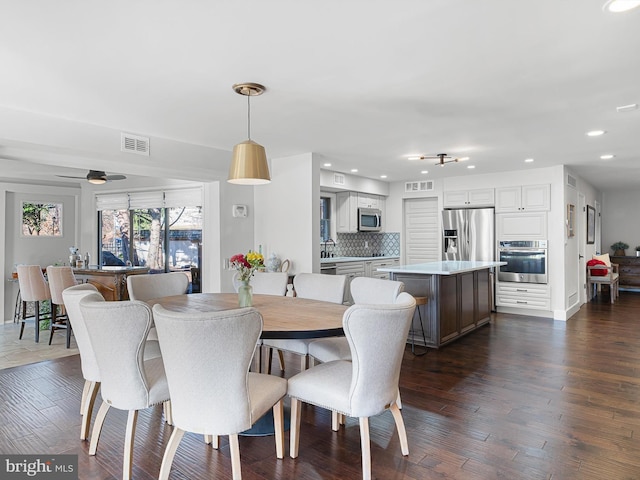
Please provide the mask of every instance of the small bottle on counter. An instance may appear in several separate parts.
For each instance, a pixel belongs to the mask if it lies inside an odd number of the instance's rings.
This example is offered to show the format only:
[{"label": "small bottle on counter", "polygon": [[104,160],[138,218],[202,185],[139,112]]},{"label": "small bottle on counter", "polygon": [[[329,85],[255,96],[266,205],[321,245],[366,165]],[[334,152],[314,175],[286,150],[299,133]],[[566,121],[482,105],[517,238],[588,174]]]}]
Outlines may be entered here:
[{"label": "small bottle on counter", "polygon": [[85,255],[84,260],[84,264],[85,268],[89,268],[90,264],[90,255],[88,251]]}]

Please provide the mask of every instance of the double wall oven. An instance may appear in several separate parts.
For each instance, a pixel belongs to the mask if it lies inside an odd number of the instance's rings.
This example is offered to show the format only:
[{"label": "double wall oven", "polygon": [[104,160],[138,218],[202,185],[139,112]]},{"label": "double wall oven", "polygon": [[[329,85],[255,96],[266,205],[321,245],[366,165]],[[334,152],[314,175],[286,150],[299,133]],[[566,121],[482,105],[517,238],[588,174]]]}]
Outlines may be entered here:
[{"label": "double wall oven", "polygon": [[499,281],[504,282],[518,282],[548,284],[548,271],[547,240],[501,240],[498,246],[498,260],[507,264],[499,267],[498,276]]}]

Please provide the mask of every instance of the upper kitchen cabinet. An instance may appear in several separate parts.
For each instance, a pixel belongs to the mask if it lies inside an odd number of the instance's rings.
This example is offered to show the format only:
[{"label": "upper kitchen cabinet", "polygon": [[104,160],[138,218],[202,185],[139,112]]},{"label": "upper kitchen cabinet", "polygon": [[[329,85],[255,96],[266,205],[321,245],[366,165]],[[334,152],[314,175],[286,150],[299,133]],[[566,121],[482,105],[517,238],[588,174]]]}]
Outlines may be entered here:
[{"label": "upper kitchen cabinet", "polygon": [[544,184],[542,185],[530,185],[499,188],[496,189],[496,196],[495,209],[496,213],[513,212],[523,212],[550,211],[550,184]]},{"label": "upper kitchen cabinet", "polygon": [[445,191],[443,195],[443,202],[444,208],[493,207],[495,202],[495,193],[493,188],[486,188],[484,189],[479,189],[459,191]]},{"label": "upper kitchen cabinet", "polygon": [[[358,232],[358,208],[370,208],[377,209],[384,211],[385,200],[383,196],[360,193],[356,192],[346,191],[336,193],[336,213],[337,217],[336,228],[336,233],[353,233]],[[383,227],[384,225],[384,214],[383,217]]]},{"label": "upper kitchen cabinet", "polygon": [[365,208],[376,208],[381,209],[380,204],[385,200],[378,195],[374,195],[363,193],[357,193],[357,201],[358,207]]},{"label": "upper kitchen cabinet", "polygon": [[337,213],[336,229],[337,233],[348,233],[357,232],[357,212],[358,194],[355,192],[338,192],[336,195],[336,215]]}]

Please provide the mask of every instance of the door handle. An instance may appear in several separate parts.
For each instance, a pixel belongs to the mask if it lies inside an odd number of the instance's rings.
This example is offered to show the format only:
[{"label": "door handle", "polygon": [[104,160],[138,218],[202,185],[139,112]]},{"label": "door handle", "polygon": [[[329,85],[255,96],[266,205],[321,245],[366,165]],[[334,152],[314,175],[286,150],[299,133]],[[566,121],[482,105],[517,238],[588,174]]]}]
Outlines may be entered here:
[{"label": "door handle", "polygon": [[581,259],[585,258],[583,255],[579,255],[579,259]]}]

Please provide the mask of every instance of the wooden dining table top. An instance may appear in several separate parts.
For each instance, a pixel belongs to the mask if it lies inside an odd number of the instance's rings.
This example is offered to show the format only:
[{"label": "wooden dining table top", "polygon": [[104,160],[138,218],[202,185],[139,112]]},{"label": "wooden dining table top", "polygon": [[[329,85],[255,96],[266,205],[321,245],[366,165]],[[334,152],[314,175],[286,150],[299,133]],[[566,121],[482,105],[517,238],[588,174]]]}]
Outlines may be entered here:
[{"label": "wooden dining table top", "polygon": [[[293,297],[253,294],[253,307],[259,311],[263,319],[263,325],[262,338],[273,339],[296,338],[317,338],[343,335],[342,322],[343,314],[349,306],[322,301]],[[151,306],[158,304],[171,311],[178,312],[208,312],[238,309],[238,293],[194,293],[160,298],[148,301]]]}]

